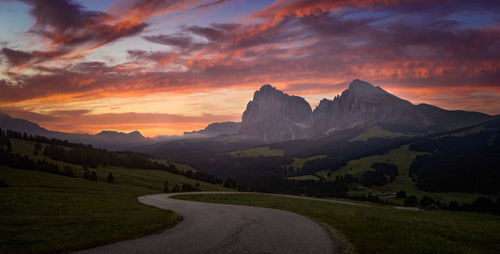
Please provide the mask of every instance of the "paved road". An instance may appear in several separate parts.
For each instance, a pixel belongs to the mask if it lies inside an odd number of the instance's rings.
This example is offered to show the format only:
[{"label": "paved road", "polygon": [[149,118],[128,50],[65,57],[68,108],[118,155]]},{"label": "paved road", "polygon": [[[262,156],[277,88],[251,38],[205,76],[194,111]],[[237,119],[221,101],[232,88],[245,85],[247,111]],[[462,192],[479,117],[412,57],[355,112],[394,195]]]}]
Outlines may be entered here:
[{"label": "paved road", "polygon": [[83,254],[92,253],[302,253],[313,253],[317,254],[326,253],[339,253],[339,249],[327,231],[317,223],[300,215],[286,211],[264,208],[230,205],[203,203],[179,200],[167,198],[173,194],[159,194],[138,197],[140,202],[163,209],[173,210],[182,215],[184,219],[174,227],[159,234],[121,242],[78,252]]}]

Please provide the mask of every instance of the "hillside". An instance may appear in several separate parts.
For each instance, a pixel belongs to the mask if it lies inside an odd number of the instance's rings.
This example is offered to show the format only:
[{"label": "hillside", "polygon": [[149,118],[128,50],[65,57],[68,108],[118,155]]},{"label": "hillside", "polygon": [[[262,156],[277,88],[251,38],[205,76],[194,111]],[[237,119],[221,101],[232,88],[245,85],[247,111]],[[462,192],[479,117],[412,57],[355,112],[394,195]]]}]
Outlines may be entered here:
[{"label": "hillside", "polygon": [[[221,185],[208,183],[164,170],[146,169],[99,165],[95,168],[88,168],[88,172],[96,172],[96,179],[84,179],[85,171],[83,166],[50,158],[42,154],[50,145],[41,143],[40,151],[34,154],[36,143],[28,140],[9,138],[10,145],[5,144],[4,139],[0,139],[0,148],[3,154],[9,145],[13,154],[19,154],[23,158],[27,158],[33,161],[42,161],[48,165],[42,172],[36,167],[32,169],[28,162],[26,169],[0,165],[0,181],[4,184],[0,189],[0,236],[0,253],[52,253],[65,252],[92,247],[121,240],[140,237],[149,234],[161,232],[166,228],[174,225],[181,218],[173,212],[145,206],[137,201],[137,196],[163,192],[166,180],[171,191],[176,185],[183,189],[187,185],[208,191],[229,190]],[[70,151],[79,148],[61,145],[62,149]],[[3,157],[1,163],[12,163],[18,165],[20,161],[13,163]],[[55,172],[48,170],[55,164],[59,170]],[[110,174],[114,175],[112,183],[108,183]],[[25,163],[30,160],[22,159]],[[67,169],[71,170],[69,175]]]}]

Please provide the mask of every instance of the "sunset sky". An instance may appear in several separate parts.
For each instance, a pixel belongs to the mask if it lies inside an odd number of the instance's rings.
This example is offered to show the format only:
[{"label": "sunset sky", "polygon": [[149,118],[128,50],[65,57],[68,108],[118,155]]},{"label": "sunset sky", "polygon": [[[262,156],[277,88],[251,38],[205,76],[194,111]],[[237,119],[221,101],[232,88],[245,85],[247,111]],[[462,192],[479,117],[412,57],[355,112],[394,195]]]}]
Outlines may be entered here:
[{"label": "sunset sky", "polygon": [[287,1],[240,0],[174,1],[146,0],[0,0],[0,112],[33,121],[50,130],[93,134],[104,130],[131,131],[138,130],[146,136],[170,135],[203,128],[209,123],[220,121],[240,121],[242,113],[255,90],[266,82],[288,93],[304,97],[314,108],[322,98],[332,98],[346,88],[351,80],[360,78],[414,103],[427,103],[448,109],[460,109],[500,114],[500,1],[371,0]]}]

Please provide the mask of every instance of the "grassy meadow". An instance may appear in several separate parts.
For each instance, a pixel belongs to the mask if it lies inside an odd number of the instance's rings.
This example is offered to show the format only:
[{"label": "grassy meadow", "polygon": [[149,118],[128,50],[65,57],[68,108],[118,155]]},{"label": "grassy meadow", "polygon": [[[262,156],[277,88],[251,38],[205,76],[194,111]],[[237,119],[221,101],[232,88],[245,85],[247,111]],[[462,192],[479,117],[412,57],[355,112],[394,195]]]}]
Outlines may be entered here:
[{"label": "grassy meadow", "polygon": [[371,138],[394,138],[406,136],[410,136],[409,135],[402,133],[386,130],[378,126],[374,126],[365,130],[364,132],[349,141],[366,141]]},{"label": "grassy meadow", "polygon": [[[158,233],[174,225],[181,217],[173,212],[159,209],[142,204],[137,201],[138,196],[163,192],[165,179],[169,182],[169,188],[183,183],[200,184],[200,189],[213,191],[228,190],[222,186],[203,182],[165,171],[114,167],[101,167],[89,170],[97,172],[98,181],[83,180],[83,167],[53,160],[40,155],[33,155],[34,143],[26,141],[11,139],[13,152],[28,156],[34,159],[44,159],[58,164],[60,169],[66,166],[72,166],[75,177],[70,177],[35,171],[0,166],[0,179],[8,186],[0,189],[0,253],[45,253],[64,252],[92,247],[127,239],[137,238],[145,235]],[[107,174],[111,172],[114,176],[114,183],[106,183]]]},{"label": "grassy meadow", "polygon": [[456,254],[493,253],[500,253],[500,217],[485,214],[439,210],[417,211],[409,211],[399,210],[389,206],[376,205],[360,206],[294,198],[264,194],[244,193],[240,194],[221,194],[199,195],[194,194],[178,195],[173,198],[195,201],[264,207],[287,210],[310,218],[318,222],[327,224],[334,229],[334,236],[340,244],[344,253],[392,253],[396,254],[413,253],[452,253]]},{"label": "grassy meadow", "polygon": [[270,149],[270,148],[266,146],[267,147],[259,147],[242,150],[230,152],[229,155],[236,158],[241,157],[250,157],[257,158],[255,157],[278,156],[284,156],[284,151],[282,150],[274,149]]}]

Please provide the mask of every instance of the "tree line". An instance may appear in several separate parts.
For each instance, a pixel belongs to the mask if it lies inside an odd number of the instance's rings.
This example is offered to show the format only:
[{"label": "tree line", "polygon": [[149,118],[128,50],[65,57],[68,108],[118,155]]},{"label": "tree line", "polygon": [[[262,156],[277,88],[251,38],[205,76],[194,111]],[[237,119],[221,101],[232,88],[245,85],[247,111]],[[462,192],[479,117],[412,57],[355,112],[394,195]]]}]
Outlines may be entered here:
[{"label": "tree line", "polygon": [[12,138],[35,142],[35,154],[40,153],[42,149],[40,144],[45,144],[44,155],[52,159],[91,168],[96,168],[100,165],[105,166],[114,166],[130,168],[147,169],[153,169],[167,171],[176,174],[185,176],[189,178],[211,183],[216,184],[224,182],[212,174],[200,171],[194,171],[190,170],[184,171],[178,169],[174,164],[170,163],[165,164],[157,161],[151,156],[146,154],[130,152],[112,152],[105,149],[95,148],[91,145],[83,144],[71,143],[66,140],[62,141],[54,138],[50,139],[46,137],[37,135],[31,135],[10,130],[4,130],[0,129],[0,145],[4,146],[8,145],[8,151],[11,151],[10,138]]},{"label": "tree line", "polygon": [[479,192],[487,194],[500,194],[500,130],[498,129],[462,136],[448,136],[437,138],[427,138],[411,144],[410,149],[418,151],[427,152],[428,154],[417,156],[410,167],[410,175],[416,182],[418,188],[426,191],[441,192]]}]

